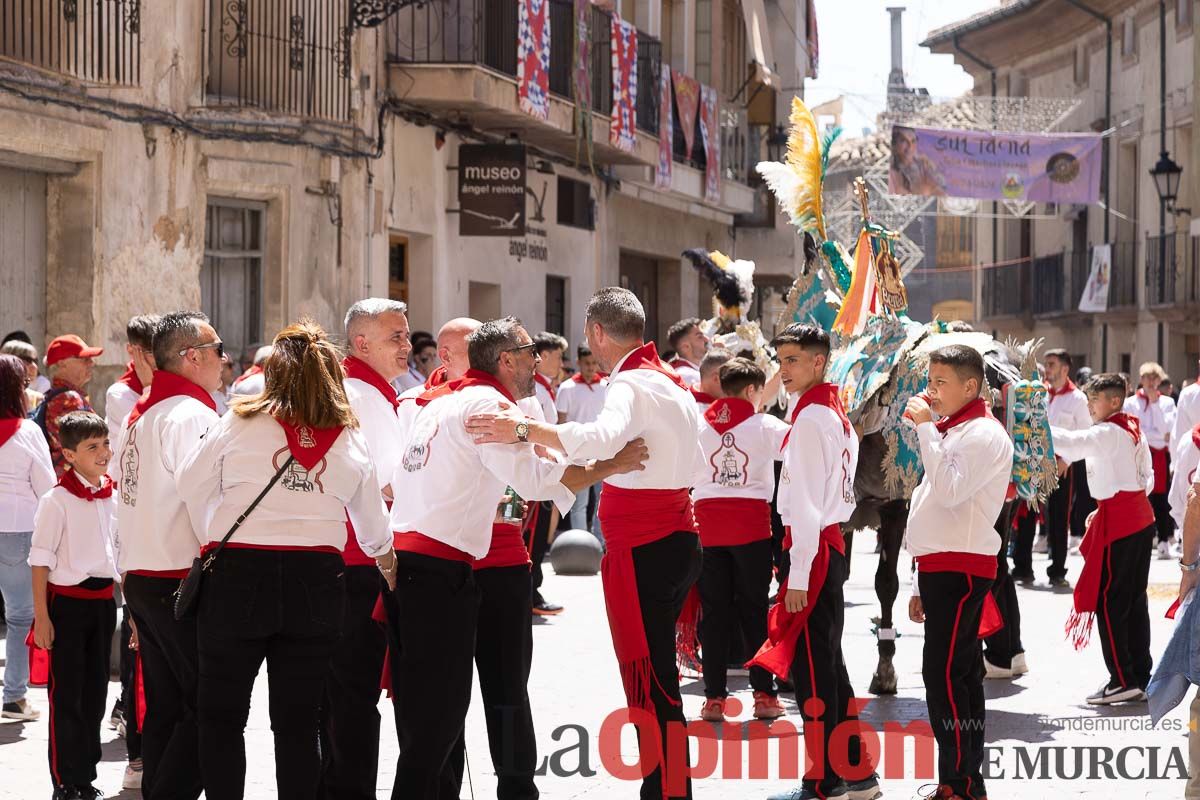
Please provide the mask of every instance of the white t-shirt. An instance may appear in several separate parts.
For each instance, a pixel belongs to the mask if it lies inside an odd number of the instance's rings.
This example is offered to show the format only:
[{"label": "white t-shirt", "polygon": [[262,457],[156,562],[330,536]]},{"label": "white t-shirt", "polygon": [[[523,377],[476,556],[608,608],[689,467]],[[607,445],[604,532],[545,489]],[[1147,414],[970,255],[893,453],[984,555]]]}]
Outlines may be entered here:
[{"label": "white t-shirt", "polygon": [[[29,559],[29,565],[49,568],[49,583],[72,587],[91,577],[118,580],[115,532],[116,495],[90,501],[74,496],[65,487],[55,486],[42,496],[35,519]],[[93,493],[98,490],[79,475],[80,482]]]},{"label": "white t-shirt", "polygon": [[[607,378],[603,377],[591,383],[585,383],[581,380],[576,380],[577,375],[563,382],[558,389],[556,406],[558,412],[566,415],[566,421],[585,423],[595,421],[603,407],[609,383]],[[548,421],[556,424],[557,418]]]},{"label": "white t-shirt", "polygon": [[40,428],[32,420],[22,419],[15,433],[0,447],[0,533],[27,532],[32,530],[39,498],[55,486],[57,480],[52,464],[46,439]]}]

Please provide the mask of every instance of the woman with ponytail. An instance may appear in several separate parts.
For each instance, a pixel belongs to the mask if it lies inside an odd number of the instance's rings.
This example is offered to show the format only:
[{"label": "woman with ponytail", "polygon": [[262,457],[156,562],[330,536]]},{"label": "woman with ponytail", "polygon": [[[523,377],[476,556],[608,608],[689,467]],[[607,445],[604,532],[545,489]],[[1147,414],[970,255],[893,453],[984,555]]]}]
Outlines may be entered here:
[{"label": "woman with ponytail", "polygon": [[[200,759],[205,795],[211,800],[243,798],[245,778],[244,732],[254,682],[263,661],[267,662],[278,796],[301,799],[316,797],[321,761],[318,745],[318,711],[326,674],[340,635],[344,598],[342,557],[349,517],[362,551],[375,558],[385,584],[394,586],[396,561],[379,482],[344,389],[340,355],[317,324],[304,319],[279,333],[264,368],[265,388],[262,394],[238,399],[182,467],[177,479],[205,558],[215,553],[198,603]],[[219,543],[240,519],[241,523],[221,549]]]}]

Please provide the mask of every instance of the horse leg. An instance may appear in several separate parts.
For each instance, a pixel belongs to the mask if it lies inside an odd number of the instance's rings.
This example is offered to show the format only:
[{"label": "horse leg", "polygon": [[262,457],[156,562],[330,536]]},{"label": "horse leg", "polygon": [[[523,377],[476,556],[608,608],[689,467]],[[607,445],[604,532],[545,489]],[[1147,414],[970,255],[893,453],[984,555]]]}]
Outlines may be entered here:
[{"label": "horse leg", "polygon": [[899,592],[899,582],[897,562],[906,527],[907,513],[907,501],[900,500],[887,502],[880,507],[880,528],[881,552],[875,576],[875,590],[881,606],[881,614],[877,632],[879,660],[869,687],[870,692],[877,695],[896,694],[897,682],[892,660],[895,653],[895,632],[893,620],[893,607]]}]

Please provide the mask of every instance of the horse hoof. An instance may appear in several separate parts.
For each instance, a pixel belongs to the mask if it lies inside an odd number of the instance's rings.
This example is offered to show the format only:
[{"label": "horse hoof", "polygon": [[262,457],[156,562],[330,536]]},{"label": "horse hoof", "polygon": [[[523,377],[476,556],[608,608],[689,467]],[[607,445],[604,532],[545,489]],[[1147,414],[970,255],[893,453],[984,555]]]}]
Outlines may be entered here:
[{"label": "horse hoof", "polygon": [[895,671],[890,660],[886,661],[880,660],[869,686],[869,692],[876,695],[895,695],[897,691],[897,683]]}]

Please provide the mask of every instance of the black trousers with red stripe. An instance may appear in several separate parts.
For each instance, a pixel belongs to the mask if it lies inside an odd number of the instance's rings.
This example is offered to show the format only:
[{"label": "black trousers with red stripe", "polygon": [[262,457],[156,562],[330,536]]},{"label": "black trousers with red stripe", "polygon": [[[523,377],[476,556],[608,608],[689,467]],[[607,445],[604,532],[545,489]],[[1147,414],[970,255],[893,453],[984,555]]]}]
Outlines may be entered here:
[{"label": "black trousers with red stripe", "polygon": [[202,791],[197,720],[198,663],[196,620],[176,620],[174,616],[174,593],[180,584],[177,579],[127,574],[122,584],[125,600],[137,625],[147,707],[142,735],[143,777],[143,797],[149,800],[196,800]]},{"label": "black trousers with red stripe", "polygon": [[1072,466],[1061,479],[1058,486],[1048,497],[1045,512],[1045,525],[1050,564],[1047,569],[1047,577],[1052,580],[1065,577],[1067,573],[1066,562],[1070,521],[1070,514],[1073,496],[1073,479],[1076,464]]},{"label": "black trousers with red stripe", "polygon": [[1150,652],[1150,623],[1147,599],[1148,574],[1156,526],[1152,524],[1139,533],[1120,539],[1112,544],[1103,562],[1100,581],[1101,595],[1096,614],[1096,623],[1105,663],[1110,675],[1109,685],[1146,688],[1152,673],[1152,658]]},{"label": "black trousers with red stripe", "polygon": [[984,666],[978,633],[985,596],[991,591],[992,580],[955,572],[918,572],[918,583],[925,614],[925,636],[922,668],[929,718],[938,747],[938,783],[950,786],[957,795],[972,800],[986,795],[982,771],[985,736]]},{"label": "black trousers with red stripe", "polygon": [[[539,793],[534,782],[537,757],[536,738],[527,688],[532,659],[533,639],[530,621],[530,573],[528,565],[477,569],[474,574],[481,598],[474,653],[483,705],[492,762],[497,778],[497,800],[537,800]],[[465,738],[461,736],[451,759],[461,785],[464,768]]]},{"label": "black trousers with red stripe", "polygon": [[345,566],[346,602],[341,634],[325,684],[321,715],[320,737],[322,756],[321,788],[318,796],[324,800],[375,800],[380,730],[379,700],[381,691],[380,682],[386,648],[386,639],[382,626],[371,617],[384,585],[376,565]]},{"label": "black trousers with red stripe", "polygon": [[[840,762],[860,767],[863,756],[860,736],[849,736],[845,753],[831,753],[830,746],[835,729],[843,723],[856,724],[858,717],[853,706],[854,694],[843,657],[841,643],[844,624],[844,584],[848,577],[848,562],[845,556],[831,549],[827,575],[797,645],[791,670],[797,699],[805,724],[805,743],[808,765],[802,784],[822,797],[830,793],[843,777],[834,766]],[[865,774],[853,776],[860,779],[871,773],[874,767],[861,767]]]},{"label": "black trousers with red stripe", "polygon": [[48,752],[51,778],[56,786],[89,786],[96,778],[96,766],[101,759],[100,728],[105,715],[112,639],[116,624],[116,609],[114,600],[79,599],[56,595],[49,602],[49,616],[54,629],[54,640],[50,655],[50,675],[47,689],[50,715]]},{"label": "black trousers with red stripe", "polygon": [[[727,672],[731,659],[740,660],[744,657],[734,637],[740,623],[740,631],[755,649],[766,640],[767,617],[772,569],[771,544],[769,538],[743,545],[704,547],[703,565],[698,584],[702,610],[700,627],[705,695],[709,698],[723,698],[727,696]],[[755,666],[748,671],[753,690],[776,694],[772,676],[765,669]]]}]

